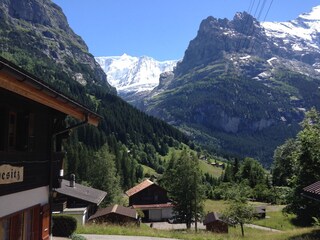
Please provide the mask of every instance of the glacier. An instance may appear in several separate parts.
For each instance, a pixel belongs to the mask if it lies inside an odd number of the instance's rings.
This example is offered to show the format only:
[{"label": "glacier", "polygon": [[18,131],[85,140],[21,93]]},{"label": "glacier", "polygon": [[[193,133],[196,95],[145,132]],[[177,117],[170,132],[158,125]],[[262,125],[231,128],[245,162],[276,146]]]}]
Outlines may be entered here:
[{"label": "glacier", "polygon": [[320,40],[319,42],[320,34],[320,5],[312,8],[311,12],[307,13],[300,14],[297,18],[291,21],[283,22],[263,22],[262,25],[265,29],[267,36],[273,38],[277,39],[281,39],[285,42],[290,44],[292,49],[297,51],[308,50],[307,48],[320,49]]},{"label": "glacier", "polygon": [[96,60],[101,67],[107,75],[107,79],[110,84],[116,88],[119,94],[123,93],[132,92],[139,92],[150,91],[157,86],[158,87],[160,74],[164,72],[172,71],[177,64],[178,60],[158,61],[151,57],[146,56],[136,57],[124,54],[120,56],[109,56],[95,57]]}]

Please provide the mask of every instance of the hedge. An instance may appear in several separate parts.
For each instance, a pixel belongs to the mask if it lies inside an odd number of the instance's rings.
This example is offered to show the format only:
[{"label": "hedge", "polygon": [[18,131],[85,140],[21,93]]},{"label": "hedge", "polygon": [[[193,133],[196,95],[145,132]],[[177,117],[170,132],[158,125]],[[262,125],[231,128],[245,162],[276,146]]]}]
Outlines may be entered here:
[{"label": "hedge", "polygon": [[52,232],[53,236],[65,237],[69,237],[74,233],[77,228],[77,221],[74,217],[70,216],[58,215],[54,215],[53,218],[53,225]]}]

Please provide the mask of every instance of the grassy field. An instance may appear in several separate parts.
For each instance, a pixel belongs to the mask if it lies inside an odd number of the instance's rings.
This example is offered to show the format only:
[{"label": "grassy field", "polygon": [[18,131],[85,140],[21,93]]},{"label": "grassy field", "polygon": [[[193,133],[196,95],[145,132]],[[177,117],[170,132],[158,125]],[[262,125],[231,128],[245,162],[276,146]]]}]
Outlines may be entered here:
[{"label": "grassy field", "polygon": [[265,219],[257,220],[253,221],[253,224],[272,228],[280,230],[290,230],[297,229],[298,227],[292,224],[292,220],[296,217],[293,214],[285,215],[280,211],[270,212],[267,211],[267,216]]},{"label": "grassy field", "polygon": [[222,168],[216,167],[211,165],[204,161],[200,160],[200,170],[204,173],[208,173],[213,176],[217,178],[219,178],[221,175],[223,171]]},{"label": "grassy field", "polygon": [[146,174],[148,174],[150,176],[154,175],[152,176],[156,176],[158,175],[156,171],[150,167],[149,167],[145,165],[141,164],[141,165],[143,169],[143,173]]},{"label": "grassy field", "polygon": [[245,228],[245,237],[241,237],[241,231],[239,227],[234,228],[230,227],[228,234],[217,234],[209,232],[204,231],[200,231],[196,233],[192,230],[188,231],[184,230],[159,230],[151,228],[146,225],[142,224],[141,227],[130,226],[120,227],[122,226],[104,225],[87,225],[83,227],[79,227],[77,230],[77,234],[90,234],[113,235],[147,236],[173,238],[191,240],[241,240],[253,240],[253,239],[257,240],[261,239],[268,240],[320,240],[320,230],[315,228],[307,228],[295,229],[288,231],[277,233],[248,228]]},{"label": "grassy field", "polygon": [[212,212],[223,212],[226,208],[228,206],[226,201],[222,200],[211,200],[207,199],[204,203],[204,211],[205,213]]},{"label": "grassy field", "polygon": [[[203,173],[208,173],[213,176],[217,178],[220,177],[223,171],[221,168],[213,166],[202,160],[199,161],[200,165],[200,169],[202,172]],[[177,155],[181,154],[182,150],[177,150],[173,148],[169,148],[169,153],[165,156],[164,157],[159,155],[163,161],[167,162],[169,160],[173,153],[174,151]],[[209,162],[213,162],[216,160],[214,159],[210,159]],[[193,151],[195,154],[197,153]],[[191,151],[193,150],[188,150]]]}]

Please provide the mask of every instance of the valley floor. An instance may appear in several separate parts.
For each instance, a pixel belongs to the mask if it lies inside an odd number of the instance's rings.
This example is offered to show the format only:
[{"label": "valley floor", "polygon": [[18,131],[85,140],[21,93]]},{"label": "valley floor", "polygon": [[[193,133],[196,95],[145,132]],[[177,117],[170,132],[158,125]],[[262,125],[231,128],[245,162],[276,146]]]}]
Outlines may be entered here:
[{"label": "valley floor", "polygon": [[[281,211],[284,206],[282,205],[267,205],[267,216],[265,219],[257,220],[245,226],[245,237],[241,237],[241,231],[239,226],[235,227],[229,227],[229,234],[219,234],[205,231],[205,227],[202,223],[198,223],[198,232],[196,233],[193,225],[191,230],[186,230],[185,224],[170,224],[166,222],[161,222],[153,223],[151,228],[149,223],[143,224],[139,227],[133,226],[128,226],[124,227],[104,224],[100,225],[97,224],[87,225],[83,227],[80,226],[77,230],[77,234],[80,234],[84,236],[89,240],[95,239],[96,240],[122,239],[135,240],[175,239],[198,240],[251,240],[255,239],[274,240],[320,240],[320,228],[315,227],[303,228],[296,226],[292,224],[293,215],[283,215]],[[216,211],[223,211],[227,202],[219,201],[207,200],[205,204],[205,212]],[[255,203],[254,204],[260,205],[263,203]],[[136,236],[134,237],[123,237],[125,236]]]},{"label": "valley floor", "polygon": [[176,240],[178,239],[166,238],[148,237],[138,236],[132,236],[114,235],[104,235],[86,234],[81,235],[83,236],[87,239],[85,240]]}]

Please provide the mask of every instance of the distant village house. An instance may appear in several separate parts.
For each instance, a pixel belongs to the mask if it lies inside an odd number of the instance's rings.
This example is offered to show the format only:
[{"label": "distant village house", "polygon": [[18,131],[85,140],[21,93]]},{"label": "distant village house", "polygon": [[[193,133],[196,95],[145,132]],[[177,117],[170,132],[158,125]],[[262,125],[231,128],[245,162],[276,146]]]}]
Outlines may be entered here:
[{"label": "distant village house", "polygon": [[106,223],[104,222],[110,223],[123,225],[131,223],[138,224],[138,215],[136,211],[134,209],[122,206],[116,204],[108,207],[99,209],[96,213],[89,218],[89,221],[92,221],[98,223]]},{"label": "distant village house", "polygon": [[208,231],[211,231],[217,233],[228,233],[228,223],[220,218],[220,217],[219,213],[215,212],[212,212],[207,214],[203,222],[203,223],[206,227],[207,232]]},{"label": "distant village house", "polygon": [[103,191],[76,183],[74,175],[71,175],[70,180],[61,179],[61,184],[59,188],[54,189],[54,194],[52,212],[61,214],[70,215],[76,218],[79,224],[84,225],[87,221],[91,215],[95,214],[100,204],[104,199],[106,197],[107,193]]},{"label": "distant village house", "polygon": [[173,205],[169,198],[168,199],[167,191],[163,188],[148,179],[147,179],[127,191],[126,190],[126,194],[129,198],[129,206],[137,210],[141,210],[144,214],[144,221],[160,221],[170,219],[173,215]]}]

